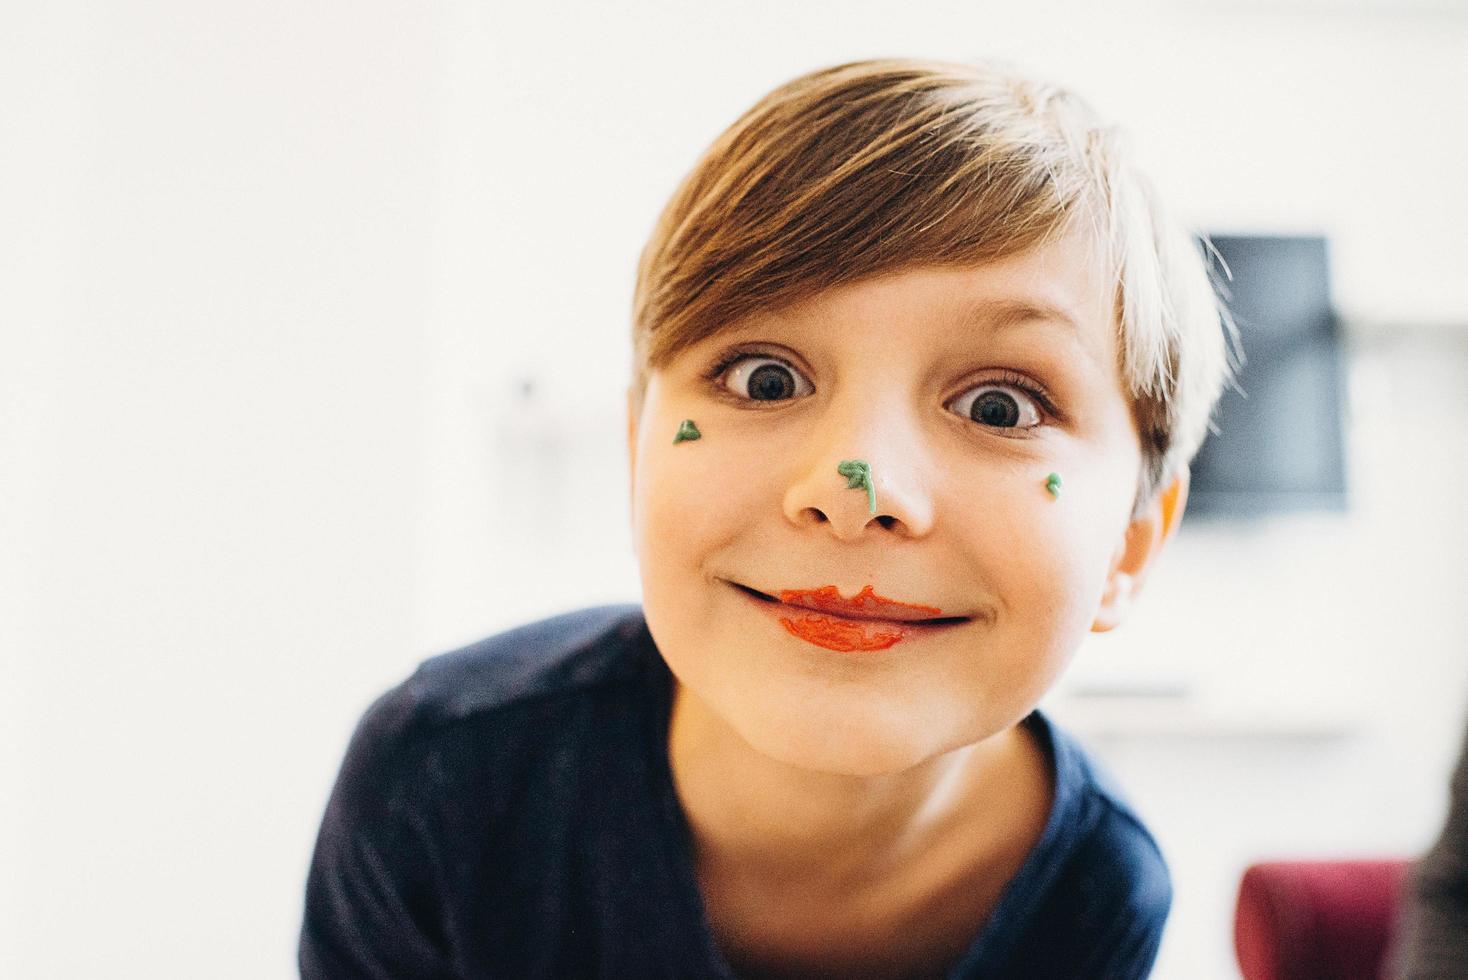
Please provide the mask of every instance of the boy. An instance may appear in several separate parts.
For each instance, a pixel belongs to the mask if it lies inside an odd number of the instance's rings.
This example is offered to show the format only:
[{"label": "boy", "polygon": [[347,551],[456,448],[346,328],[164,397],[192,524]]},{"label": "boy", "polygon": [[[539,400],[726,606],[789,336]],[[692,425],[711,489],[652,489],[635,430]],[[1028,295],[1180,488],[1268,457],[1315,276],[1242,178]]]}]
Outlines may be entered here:
[{"label": "boy", "polygon": [[632,515],[644,604],[563,615],[431,660],[370,708],[353,740],[322,826],[308,886],[299,962],[306,977],[1143,977],[1151,967],[1171,897],[1167,872],[1153,839],[1071,740],[1032,709],[1086,633],[1116,626],[1183,512],[1188,469],[1226,372],[1223,321],[1201,257],[1187,234],[1166,222],[1109,131],[1071,96],[997,68],[883,60],[842,66],[797,79],[769,94],[716,142],[674,195],[641,259],[634,317],[636,375],[628,398]]}]

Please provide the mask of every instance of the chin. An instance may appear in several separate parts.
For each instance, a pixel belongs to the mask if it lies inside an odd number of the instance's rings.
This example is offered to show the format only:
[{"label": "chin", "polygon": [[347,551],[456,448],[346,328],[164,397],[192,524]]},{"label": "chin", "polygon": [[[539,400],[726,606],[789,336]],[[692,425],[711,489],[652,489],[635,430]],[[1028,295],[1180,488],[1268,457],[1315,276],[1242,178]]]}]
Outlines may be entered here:
[{"label": "chin", "polygon": [[857,777],[873,777],[906,771],[946,751],[947,747],[937,740],[929,718],[926,724],[910,718],[883,723],[871,712],[858,720],[836,720],[806,704],[789,706],[789,716],[730,719],[737,731],[758,752],[783,764],[816,772]]}]

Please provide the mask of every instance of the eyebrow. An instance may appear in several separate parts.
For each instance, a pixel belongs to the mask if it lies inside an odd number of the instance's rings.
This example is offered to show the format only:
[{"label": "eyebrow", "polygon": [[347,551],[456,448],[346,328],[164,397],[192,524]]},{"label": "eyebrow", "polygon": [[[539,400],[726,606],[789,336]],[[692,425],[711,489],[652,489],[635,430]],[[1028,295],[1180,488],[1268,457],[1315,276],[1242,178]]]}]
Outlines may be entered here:
[{"label": "eyebrow", "polygon": [[966,326],[986,327],[995,332],[1034,322],[1051,323],[1063,328],[1077,339],[1080,331],[1078,321],[1066,308],[1035,299],[1007,298],[980,301],[965,308],[960,317],[960,322]]}]

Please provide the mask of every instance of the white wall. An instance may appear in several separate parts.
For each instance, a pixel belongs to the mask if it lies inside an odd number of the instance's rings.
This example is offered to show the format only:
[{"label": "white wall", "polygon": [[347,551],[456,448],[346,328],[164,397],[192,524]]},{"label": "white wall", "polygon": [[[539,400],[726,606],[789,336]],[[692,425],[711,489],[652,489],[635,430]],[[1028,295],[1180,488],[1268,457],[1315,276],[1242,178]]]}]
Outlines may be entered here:
[{"label": "white wall", "polygon": [[1253,522],[1187,523],[1129,627],[1085,646],[1067,681],[1070,687],[1164,678],[1189,690],[1180,710],[1131,700],[1098,712],[1096,699],[1056,696],[1053,709],[1089,735],[1151,823],[1173,867],[1177,898],[1158,973],[1168,977],[1227,976],[1234,897],[1243,868],[1255,860],[1410,856],[1423,850],[1441,827],[1448,777],[1468,713],[1468,568],[1458,558],[1468,547],[1468,521],[1455,488],[1468,482],[1468,454],[1461,435],[1468,423],[1468,333],[1401,332],[1355,338],[1350,357],[1350,510],[1343,514],[1279,517]]},{"label": "white wall", "polygon": [[[289,975],[308,849],[348,733],[369,698],[429,653],[545,612],[637,595],[627,536],[621,419],[632,264],[659,206],[701,148],[758,94],[795,73],[838,60],[881,54],[1002,55],[1073,85],[1126,125],[1182,213],[1209,230],[1320,231],[1332,236],[1337,301],[1354,327],[1352,452],[1357,506],[1347,517],[1184,531],[1132,627],[1081,652],[1076,679],[1174,671],[1192,683],[1218,725],[1151,737],[1096,726],[1098,748],[1130,788],[1172,857],[1180,893],[1158,976],[1231,977],[1226,918],[1238,869],[1255,855],[1413,851],[1434,833],[1468,688],[1463,512],[1467,294],[1461,287],[1468,200],[1457,183],[1468,97],[1468,18],[1449,7],[1314,3],[1290,7],[1181,0],[1107,4],[871,3],[539,4],[512,12],[475,3],[52,3],[8,10],[0,42],[0,700],[0,868],[0,974],[11,976]],[[1277,736],[1226,734],[1232,717],[1271,711]],[[1319,731],[1290,733],[1289,719],[1319,715]]]},{"label": "white wall", "polygon": [[11,4],[0,32],[0,332],[0,488],[0,648],[0,869],[0,975],[14,978],[288,976],[308,845],[352,716],[413,654],[416,477],[430,303],[437,20],[405,5],[175,4]]}]

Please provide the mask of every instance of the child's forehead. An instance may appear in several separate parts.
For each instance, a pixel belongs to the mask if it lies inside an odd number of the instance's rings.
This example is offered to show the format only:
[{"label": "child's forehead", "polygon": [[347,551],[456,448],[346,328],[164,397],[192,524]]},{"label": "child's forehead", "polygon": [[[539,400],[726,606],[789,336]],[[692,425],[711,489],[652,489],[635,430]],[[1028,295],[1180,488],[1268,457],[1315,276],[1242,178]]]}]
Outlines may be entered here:
[{"label": "child's forehead", "polygon": [[1044,275],[995,274],[984,267],[925,266],[895,271],[820,290],[780,306],[758,310],[713,331],[693,346],[698,350],[757,340],[778,340],[837,353],[872,348],[879,351],[930,350],[940,354],[961,354],[994,348],[1030,347],[1094,359],[1109,368],[1116,365],[1116,324],[1111,296],[1088,281],[1058,283]]}]

